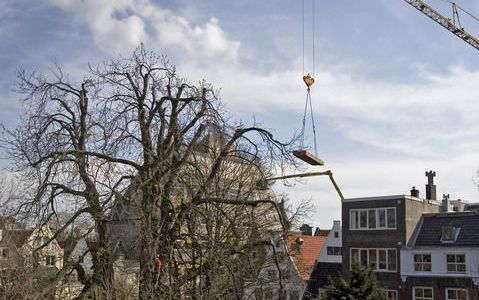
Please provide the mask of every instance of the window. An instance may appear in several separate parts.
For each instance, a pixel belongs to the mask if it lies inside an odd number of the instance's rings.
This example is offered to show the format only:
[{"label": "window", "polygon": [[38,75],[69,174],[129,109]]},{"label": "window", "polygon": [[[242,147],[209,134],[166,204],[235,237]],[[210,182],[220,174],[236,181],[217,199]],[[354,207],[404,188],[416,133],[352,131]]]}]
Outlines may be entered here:
[{"label": "window", "polygon": [[0,247],[0,257],[2,258],[6,258],[8,255],[8,248],[4,247]]},{"label": "window", "polygon": [[444,226],[442,227],[441,242],[444,243],[453,243],[456,241],[460,231],[460,228],[458,227],[448,226]]},{"label": "window", "polygon": [[357,230],[363,230],[367,229],[371,230],[382,229],[396,229],[396,208],[391,207],[389,208],[361,209],[350,209],[350,229]]},{"label": "window", "polygon": [[413,296],[414,294],[414,300],[433,300],[433,289],[429,287],[414,287]]},{"label": "window", "polygon": [[3,239],[3,229],[0,229],[0,241],[4,240]]},{"label": "window", "polygon": [[465,256],[465,254],[448,254],[446,255],[447,265],[447,272],[460,273],[465,273],[466,271]]},{"label": "window", "polygon": [[431,270],[431,254],[414,254],[414,270],[418,272],[430,272]]},{"label": "window", "polygon": [[55,266],[55,256],[46,256],[46,266]]},{"label": "window", "polygon": [[397,300],[398,298],[397,290],[386,290],[386,299],[389,300]]},{"label": "window", "polygon": [[397,264],[396,257],[397,253],[396,249],[377,249],[351,248],[351,255],[350,259],[351,267],[356,264],[358,264],[361,266],[367,266],[377,271],[386,272],[393,272],[397,270]]},{"label": "window", "polygon": [[341,254],[341,247],[328,246],[327,249],[327,254],[330,255],[336,255],[340,256]]},{"label": "window", "polygon": [[468,300],[468,293],[466,289],[460,289],[450,288],[446,288],[446,299],[449,300]]},{"label": "window", "polygon": [[334,237],[337,238],[339,237],[339,232],[334,232]]}]

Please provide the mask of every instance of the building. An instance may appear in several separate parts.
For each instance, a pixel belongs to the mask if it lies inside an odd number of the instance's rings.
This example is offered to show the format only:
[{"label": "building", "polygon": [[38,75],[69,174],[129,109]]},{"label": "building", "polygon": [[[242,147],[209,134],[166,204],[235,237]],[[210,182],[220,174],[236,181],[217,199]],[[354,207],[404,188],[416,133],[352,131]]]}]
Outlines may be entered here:
[{"label": "building", "polygon": [[265,247],[265,252],[261,260],[262,264],[261,268],[257,277],[252,278],[252,284],[246,286],[244,299],[272,299],[295,300],[301,299],[310,279],[310,275],[317,261],[317,258],[327,238],[329,231],[320,231],[318,228],[313,236],[311,227],[303,225],[301,228],[303,232],[292,232],[282,238],[280,231],[272,234],[271,245]]},{"label": "building", "polygon": [[404,299],[404,292],[401,288],[402,284],[400,273],[401,260],[400,253],[402,247],[406,245],[413,233],[423,213],[437,213],[440,209],[440,203],[436,201],[436,187],[433,181],[435,173],[431,171],[426,173],[428,180],[425,199],[419,198],[419,191],[413,187],[410,195],[399,195],[345,199],[342,204],[342,275],[347,278],[351,276],[351,270],[354,265],[367,266],[375,270],[380,285],[387,290],[388,299]]},{"label": "building", "polygon": [[318,255],[313,271],[311,273],[305,293],[303,295],[303,299],[316,299],[321,289],[329,285],[331,279],[340,277],[342,266],[342,235],[341,222],[338,220],[334,220],[332,228],[328,232],[327,237],[321,250]]},{"label": "building", "polygon": [[404,294],[404,299],[430,300],[435,299],[440,300],[479,299],[479,214],[475,212],[445,212],[441,213],[424,214],[415,233],[406,247],[401,248],[401,277]]}]

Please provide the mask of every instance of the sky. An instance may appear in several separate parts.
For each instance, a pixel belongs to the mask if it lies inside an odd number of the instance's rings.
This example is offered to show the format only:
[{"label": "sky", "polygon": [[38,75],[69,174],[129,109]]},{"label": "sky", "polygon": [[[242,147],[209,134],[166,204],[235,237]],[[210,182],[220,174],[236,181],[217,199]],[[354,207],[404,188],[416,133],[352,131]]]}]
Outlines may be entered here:
[{"label": "sky", "polygon": [[[13,129],[22,115],[21,96],[13,91],[17,72],[22,69],[47,72],[55,62],[61,64],[73,80],[82,80],[89,63],[95,65],[109,58],[129,55],[141,42],[149,49],[167,55],[177,67],[179,74],[193,82],[204,78],[220,90],[220,96],[233,119],[247,123],[257,122],[280,138],[287,139],[300,131],[306,94],[302,77],[305,72],[312,72],[314,43],[314,76],[316,80],[311,92],[318,143],[318,154],[325,162],[325,167],[309,167],[308,171],[331,170],[346,198],[407,194],[414,185],[424,197],[425,170],[435,170],[438,195],[450,194],[451,198],[479,203],[479,192],[475,181],[479,160],[479,52],[432,21],[401,0],[313,0],[304,0],[304,17],[302,13],[303,2],[286,0],[214,0],[204,1],[182,0],[0,0],[0,123]],[[297,182],[277,182],[274,187],[278,192],[286,192],[293,205],[310,198],[316,209],[306,221],[321,228],[331,228],[333,219],[341,219],[340,201],[327,177],[317,177]],[[479,22],[461,14],[462,25],[470,32],[479,37]],[[450,4],[440,0],[427,0],[429,4],[445,15],[452,17]],[[457,4],[471,12],[479,14],[479,1],[457,0]],[[305,143],[311,145],[313,141],[312,130],[307,122]],[[1,159],[0,166],[8,166],[8,161]],[[304,29],[304,72],[303,68],[303,23]]]}]

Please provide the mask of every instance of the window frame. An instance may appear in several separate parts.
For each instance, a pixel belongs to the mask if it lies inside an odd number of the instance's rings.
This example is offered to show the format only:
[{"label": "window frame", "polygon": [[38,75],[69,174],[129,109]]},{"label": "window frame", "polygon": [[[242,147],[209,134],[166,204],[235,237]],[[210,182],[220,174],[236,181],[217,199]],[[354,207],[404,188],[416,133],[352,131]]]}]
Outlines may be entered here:
[{"label": "window frame", "polygon": [[45,256],[45,266],[50,267],[55,267],[56,265],[56,260],[57,262],[56,256],[52,255],[49,255]]},{"label": "window frame", "polygon": [[[350,248],[350,269],[351,271],[354,264],[353,258],[353,251],[357,253],[357,259],[358,257],[357,263],[361,266],[371,267],[374,271],[379,272],[398,273],[397,256],[398,252],[396,248]],[[380,252],[384,253],[385,257],[385,263],[384,267],[380,267]],[[370,251],[375,253],[375,261],[370,261]],[[389,256],[390,251],[394,251],[395,255],[394,256],[394,263],[390,258],[390,254]],[[365,252],[366,256],[366,264],[361,263],[362,256]],[[395,269],[391,269],[391,265],[395,267]]]},{"label": "window frame", "polygon": [[464,299],[468,300],[469,298],[469,296],[468,289],[460,288],[446,288],[445,291],[445,299],[448,300],[462,300],[462,299],[455,297],[457,298],[449,298],[449,291],[459,291],[467,293],[466,294],[466,298]]},{"label": "window frame", "polygon": [[[432,254],[430,253],[425,252],[423,253],[413,253],[413,257],[412,257],[414,269],[415,272],[432,272]],[[429,262],[426,261],[425,263],[424,258],[424,256],[429,256]],[[416,261],[416,256],[421,256],[421,261]],[[429,270],[425,270],[424,266],[426,266],[429,265]],[[417,266],[421,266],[421,268],[416,268]]]},{"label": "window frame", "polygon": [[327,246],[326,252],[327,250],[327,255],[336,256],[341,256],[342,254],[342,247],[336,246]]},{"label": "window frame", "polygon": [[[433,287],[423,286],[414,286],[413,288],[413,292],[412,297],[413,295],[413,300],[434,300],[434,291]],[[422,289],[423,291],[423,296],[419,297],[421,298],[416,298],[416,289]],[[427,290],[425,289],[431,290],[431,297],[424,297],[424,290]]]},{"label": "window frame", "polygon": [[[449,273],[456,273],[463,274],[467,272],[466,255],[465,253],[447,253],[445,254],[446,258],[446,272]],[[463,256],[464,258],[464,262],[457,262],[457,257],[459,256]],[[448,262],[448,256],[454,256],[454,262]],[[464,271],[458,271],[458,266],[461,266],[459,265],[464,265]],[[449,270],[449,266],[454,266],[454,269],[456,270]]]},{"label": "window frame", "polygon": [[[389,207],[367,208],[353,209],[349,209],[349,230],[397,230],[397,210],[395,206]],[[392,221],[390,218],[390,214],[387,213],[392,210],[395,212],[393,214],[394,218]],[[384,213],[383,214],[384,220],[381,219],[380,214]],[[388,226],[394,222],[394,227]],[[362,214],[364,216],[363,223],[361,218]],[[375,214],[373,219],[370,214]],[[384,222],[384,226],[380,226],[382,222]]]}]

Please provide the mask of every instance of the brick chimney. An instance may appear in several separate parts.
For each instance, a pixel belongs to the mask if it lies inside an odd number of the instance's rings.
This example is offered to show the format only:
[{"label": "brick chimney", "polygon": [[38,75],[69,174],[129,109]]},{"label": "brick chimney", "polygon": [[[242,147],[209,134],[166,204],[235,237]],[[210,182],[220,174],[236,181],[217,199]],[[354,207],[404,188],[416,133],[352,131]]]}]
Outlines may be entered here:
[{"label": "brick chimney", "polygon": [[436,193],[436,185],[434,185],[434,178],[436,175],[435,171],[430,170],[432,171],[427,171],[426,170],[425,175],[428,179],[428,183],[426,185],[426,199],[429,200],[437,200]]},{"label": "brick chimney", "polygon": [[413,186],[410,192],[410,195],[413,197],[419,198],[419,190],[416,189],[415,186]]}]

